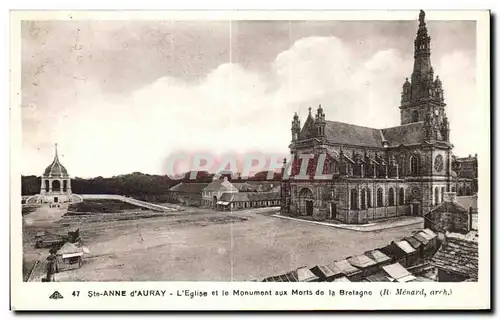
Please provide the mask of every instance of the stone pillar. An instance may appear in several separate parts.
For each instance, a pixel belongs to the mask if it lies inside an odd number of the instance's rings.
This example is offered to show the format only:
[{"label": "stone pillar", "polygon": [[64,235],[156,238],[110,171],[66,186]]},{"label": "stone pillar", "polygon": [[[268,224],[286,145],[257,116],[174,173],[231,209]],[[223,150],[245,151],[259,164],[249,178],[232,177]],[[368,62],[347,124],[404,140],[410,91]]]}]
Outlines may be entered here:
[{"label": "stone pillar", "polygon": [[46,181],[42,178],[44,177],[41,178],[41,183],[40,194],[46,193],[45,192],[44,181]]},{"label": "stone pillar", "polygon": [[47,180],[49,181],[49,192],[52,192],[52,184],[53,180],[51,179]]}]

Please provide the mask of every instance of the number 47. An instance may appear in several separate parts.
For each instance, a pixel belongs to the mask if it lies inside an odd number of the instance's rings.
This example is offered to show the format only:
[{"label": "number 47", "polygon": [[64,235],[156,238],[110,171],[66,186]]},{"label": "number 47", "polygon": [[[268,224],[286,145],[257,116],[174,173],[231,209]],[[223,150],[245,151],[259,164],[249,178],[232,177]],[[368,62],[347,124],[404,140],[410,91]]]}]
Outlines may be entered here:
[{"label": "number 47", "polygon": [[72,294],[74,297],[79,297],[79,295],[80,291],[73,291]]}]

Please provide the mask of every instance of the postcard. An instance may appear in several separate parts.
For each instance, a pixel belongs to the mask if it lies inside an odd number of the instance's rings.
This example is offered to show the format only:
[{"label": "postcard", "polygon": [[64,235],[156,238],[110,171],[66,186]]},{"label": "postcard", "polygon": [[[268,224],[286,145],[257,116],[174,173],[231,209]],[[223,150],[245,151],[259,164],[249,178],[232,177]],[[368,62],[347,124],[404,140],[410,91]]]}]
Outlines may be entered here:
[{"label": "postcard", "polygon": [[483,310],[491,308],[490,161],[490,11],[367,11],[11,11],[11,309],[19,310]]}]

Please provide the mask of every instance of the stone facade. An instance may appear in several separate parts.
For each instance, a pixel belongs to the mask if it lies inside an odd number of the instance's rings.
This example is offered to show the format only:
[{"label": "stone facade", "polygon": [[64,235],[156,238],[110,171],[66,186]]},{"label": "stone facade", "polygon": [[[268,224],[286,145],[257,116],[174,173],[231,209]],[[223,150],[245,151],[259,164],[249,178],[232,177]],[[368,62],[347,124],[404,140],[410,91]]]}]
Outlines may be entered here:
[{"label": "stone facade", "polygon": [[[294,216],[308,215],[318,220],[331,219],[347,223],[364,223],[375,220],[406,215],[422,215],[443,201],[444,193],[460,187],[473,189],[473,179],[459,177],[452,169],[453,156],[449,133],[449,126],[441,81],[434,74],[430,61],[430,38],[427,33],[423,10],[419,18],[419,25],[415,45],[414,69],[410,80],[404,81],[400,104],[401,126],[377,129],[326,120],[326,116],[320,104],[314,117],[309,107],[309,114],[302,127],[298,114],[294,115],[292,123],[292,141],[290,145],[292,160],[289,165],[290,176],[284,179],[282,185],[282,214]],[[315,175],[330,175],[325,179],[316,179]]]}]

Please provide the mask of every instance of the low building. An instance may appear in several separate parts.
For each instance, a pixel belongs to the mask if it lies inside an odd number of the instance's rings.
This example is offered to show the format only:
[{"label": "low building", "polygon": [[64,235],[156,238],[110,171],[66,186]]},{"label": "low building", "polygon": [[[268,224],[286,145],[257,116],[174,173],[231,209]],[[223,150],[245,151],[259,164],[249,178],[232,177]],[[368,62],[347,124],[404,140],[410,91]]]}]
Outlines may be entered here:
[{"label": "low building", "polygon": [[479,263],[478,254],[478,237],[477,232],[473,231],[467,234],[453,233],[447,233],[445,240],[439,249],[433,257],[431,261],[432,265],[437,268],[437,280],[440,282],[452,282],[473,281],[477,281],[478,277],[478,267]]},{"label": "low building", "polygon": [[[417,257],[416,264],[419,264],[423,262],[425,258],[425,248],[423,243],[412,236],[408,237],[405,237],[404,240],[408,242],[415,250],[417,253]],[[428,240],[424,238],[424,239],[426,243],[430,242]]]},{"label": "low building", "polygon": [[216,178],[202,190],[202,205],[205,207],[209,207],[216,208],[221,197],[225,193],[237,193],[238,189],[230,182],[228,180],[226,176],[222,180],[217,178]]},{"label": "low building", "polygon": [[229,193],[223,193],[216,205],[216,209],[224,211],[236,210],[240,209],[251,208],[274,207],[279,207],[281,202],[280,192],[231,192]]},{"label": "low building", "polygon": [[192,206],[201,206],[202,202],[202,192],[204,188],[209,184],[205,183],[193,183],[181,182],[170,189],[169,191],[171,195],[172,199],[181,203],[185,205]]},{"label": "low building", "polygon": [[399,241],[393,241],[388,245],[380,249],[383,253],[391,257],[393,263],[399,263],[405,267],[410,267],[416,264],[418,254],[416,250],[405,240]]},{"label": "low building", "polygon": [[461,204],[457,202],[455,193],[451,192],[446,192],[444,195],[444,201],[428,212],[424,216],[425,220],[424,224],[425,228],[432,229],[441,232],[453,232],[466,233],[472,229],[472,216],[468,209],[464,208]]}]

